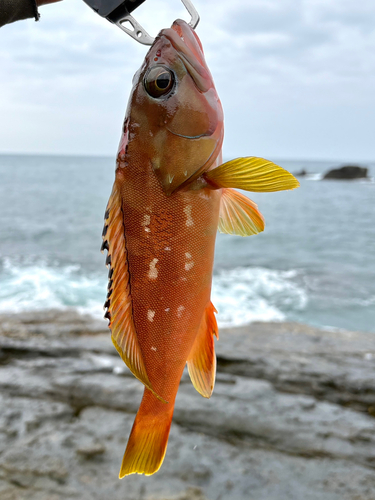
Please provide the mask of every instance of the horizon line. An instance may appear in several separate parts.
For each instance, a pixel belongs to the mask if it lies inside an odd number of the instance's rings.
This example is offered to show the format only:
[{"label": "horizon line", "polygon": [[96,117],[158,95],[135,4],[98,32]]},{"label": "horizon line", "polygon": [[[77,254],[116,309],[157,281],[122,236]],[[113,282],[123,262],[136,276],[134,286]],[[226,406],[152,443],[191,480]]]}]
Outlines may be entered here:
[{"label": "horizon line", "polygon": [[[65,157],[70,158],[74,157],[83,158],[101,158],[116,159],[117,153],[115,155],[109,154],[71,153],[69,153],[29,152],[12,152],[0,151],[0,156],[19,156],[54,157]],[[375,160],[365,159],[346,159],[314,157],[315,158],[288,157],[269,155],[269,158],[273,158],[282,161],[302,162],[306,161],[310,162],[323,162],[346,163],[365,163],[374,164]],[[223,155],[224,158],[232,158],[228,155]],[[245,155],[248,156],[255,156],[253,155]],[[237,156],[241,158],[241,155]],[[229,161],[228,159],[224,161]]]}]

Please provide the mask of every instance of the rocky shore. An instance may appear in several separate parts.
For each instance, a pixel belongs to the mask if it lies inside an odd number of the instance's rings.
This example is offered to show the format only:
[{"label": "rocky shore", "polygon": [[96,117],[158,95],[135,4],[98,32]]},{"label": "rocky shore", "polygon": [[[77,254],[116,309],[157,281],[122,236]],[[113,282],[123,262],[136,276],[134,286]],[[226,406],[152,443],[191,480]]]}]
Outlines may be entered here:
[{"label": "rocky shore", "polygon": [[166,459],[160,471],[152,477],[132,476],[119,481],[117,477],[128,435],[142,395],[142,385],[128,372],[111,343],[106,323],[81,316],[74,312],[47,311],[0,317],[0,500],[243,500],[375,500],[375,335],[357,332],[325,331],[293,323],[258,323],[242,328],[220,331],[220,341],[216,343],[218,358],[217,382],[212,399],[206,400],[196,392],[185,373],[179,391]]}]

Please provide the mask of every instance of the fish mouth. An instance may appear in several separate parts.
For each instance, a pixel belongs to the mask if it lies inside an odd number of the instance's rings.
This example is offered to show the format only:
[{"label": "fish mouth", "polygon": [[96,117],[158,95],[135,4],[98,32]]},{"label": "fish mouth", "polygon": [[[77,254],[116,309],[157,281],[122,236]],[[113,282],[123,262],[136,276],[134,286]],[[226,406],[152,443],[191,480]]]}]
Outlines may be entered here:
[{"label": "fish mouth", "polygon": [[162,30],[159,34],[160,38],[164,37],[170,42],[200,91],[206,92],[214,86],[212,76],[205,62],[202,46],[197,36],[191,27],[184,21],[180,20],[176,20],[170,28]]}]

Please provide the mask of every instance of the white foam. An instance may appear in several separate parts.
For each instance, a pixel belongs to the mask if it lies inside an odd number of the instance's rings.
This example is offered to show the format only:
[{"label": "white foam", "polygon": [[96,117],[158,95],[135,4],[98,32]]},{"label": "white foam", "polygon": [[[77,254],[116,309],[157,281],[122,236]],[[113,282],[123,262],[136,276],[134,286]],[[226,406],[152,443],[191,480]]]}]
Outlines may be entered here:
[{"label": "white foam", "polygon": [[[74,307],[81,313],[103,319],[103,304],[105,300],[107,281],[104,273],[97,276],[83,276],[79,266],[52,267],[42,263],[21,266],[6,260],[3,265],[0,293],[0,313],[5,313],[54,308],[63,309]],[[253,321],[281,321],[288,318],[288,313],[304,309],[307,303],[307,293],[293,281],[298,275],[296,270],[280,271],[257,267],[248,267],[221,271],[213,277],[212,300],[218,311],[218,322],[220,326],[237,326],[247,324]]]},{"label": "white foam", "polygon": [[[8,258],[3,261],[3,268],[0,291],[0,313],[15,312],[53,308],[64,309],[68,307],[81,307],[86,309],[90,306],[102,304],[105,297],[105,279],[84,276],[79,273],[80,266],[76,265],[61,267],[52,267],[42,263],[20,266],[11,262]],[[104,311],[101,306],[101,317]]]},{"label": "white foam", "polygon": [[319,181],[323,179],[323,175],[325,174],[319,173],[311,173],[306,175],[305,179],[311,181]]},{"label": "white foam", "polygon": [[220,326],[238,326],[247,324],[254,321],[282,321],[287,319],[287,312],[304,309],[307,304],[307,293],[291,279],[297,276],[296,270],[282,271],[272,270],[259,267],[249,267],[222,271],[214,277],[212,295],[213,302],[218,312],[217,320]]}]

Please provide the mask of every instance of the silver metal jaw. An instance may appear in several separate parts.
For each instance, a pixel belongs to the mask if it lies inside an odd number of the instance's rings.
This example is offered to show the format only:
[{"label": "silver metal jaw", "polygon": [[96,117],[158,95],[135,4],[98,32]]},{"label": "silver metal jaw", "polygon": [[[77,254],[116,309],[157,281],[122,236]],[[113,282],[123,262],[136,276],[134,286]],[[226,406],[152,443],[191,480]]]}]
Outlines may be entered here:
[{"label": "silver metal jaw", "polygon": [[[100,15],[116,25],[135,40],[144,45],[152,45],[154,40],[130,13],[146,0],[84,0],[92,9]],[[197,11],[190,0],[181,0],[191,16],[191,20],[188,24],[194,29],[195,29],[200,19],[199,15]]]}]

